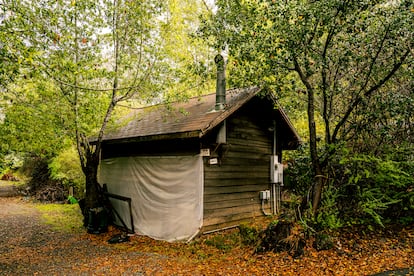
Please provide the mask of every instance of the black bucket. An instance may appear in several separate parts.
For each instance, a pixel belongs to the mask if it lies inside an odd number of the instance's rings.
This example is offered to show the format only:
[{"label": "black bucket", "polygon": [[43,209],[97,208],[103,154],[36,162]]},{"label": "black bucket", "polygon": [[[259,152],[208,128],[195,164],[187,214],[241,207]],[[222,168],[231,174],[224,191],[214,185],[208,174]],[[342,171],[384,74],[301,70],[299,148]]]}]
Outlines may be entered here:
[{"label": "black bucket", "polygon": [[99,207],[95,208],[89,209],[88,216],[88,222],[87,229],[88,233],[94,234],[98,234],[107,232],[108,230],[108,213],[104,207]]}]

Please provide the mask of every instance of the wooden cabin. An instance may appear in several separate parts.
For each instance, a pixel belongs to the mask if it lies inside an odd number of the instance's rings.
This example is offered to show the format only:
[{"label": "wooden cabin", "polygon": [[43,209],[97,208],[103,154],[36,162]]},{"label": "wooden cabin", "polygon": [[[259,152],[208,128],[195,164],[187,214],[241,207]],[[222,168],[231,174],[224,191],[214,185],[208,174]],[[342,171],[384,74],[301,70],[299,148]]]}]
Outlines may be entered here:
[{"label": "wooden cabin", "polygon": [[[276,179],[274,175],[275,165],[281,161],[282,151],[296,149],[300,142],[299,136],[273,95],[256,87],[241,89],[226,90],[224,96],[217,93],[192,98],[187,101],[169,105],[158,105],[135,110],[118,128],[107,133],[103,141],[99,179],[101,183],[106,183],[109,193],[116,196],[112,199],[114,206],[123,219],[137,233],[168,241],[190,239],[198,234],[234,226],[255,217],[274,212],[275,186]],[[129,198],[129,206],[115,197]]]}]

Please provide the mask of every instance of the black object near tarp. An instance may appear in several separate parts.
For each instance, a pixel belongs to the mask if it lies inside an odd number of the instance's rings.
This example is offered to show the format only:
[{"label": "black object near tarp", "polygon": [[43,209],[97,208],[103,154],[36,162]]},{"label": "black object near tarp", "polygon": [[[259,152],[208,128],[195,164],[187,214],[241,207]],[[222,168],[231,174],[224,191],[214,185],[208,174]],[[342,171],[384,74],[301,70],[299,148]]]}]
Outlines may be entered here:
[{"label": "black object near tarp", "polygon": [[115,235],[108,240],[108,243],[112,244],[125,242],[129,241],[129,237],[125,234],[118,234],[116,235]]},{"label": "black object near tarp", "polygon": [[97,207],[95,208],[89,209],[88,216],[88,222],[87,229],[88,233],[93,234],[97,234],[104,233],[108,231],[108,214],[107,210],[103,207]]}]

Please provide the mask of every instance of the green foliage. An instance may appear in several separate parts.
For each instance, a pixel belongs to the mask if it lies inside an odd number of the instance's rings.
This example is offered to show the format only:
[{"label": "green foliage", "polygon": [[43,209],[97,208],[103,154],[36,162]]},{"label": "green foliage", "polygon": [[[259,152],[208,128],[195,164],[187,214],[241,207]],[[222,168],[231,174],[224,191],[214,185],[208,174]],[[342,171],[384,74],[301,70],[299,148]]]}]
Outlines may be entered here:
[{"label": "green foliage", "polygon": [[[383,156],[392,160],[399,161],[409,160],[413,161],[414,143],[414,136],[411,130],[414,129],[414,123],[412,119],[414,116],[414,99],[412,95],[412,89],[414,82],[413,77],[399,74],[395,80],[387,86],[389,93],[382,93],[374,96],[372,100],[364,102],[360,109],[357,110],[355,117],[352,118],[353,123],[350,128],[351,138],[349,148],[354,151],[364,153],[371,153],[375,152],[375,155]],[[409,77],[412,80],[408,81]]]},{"label": "green foliage", "polygon": [[321,250],[328,250],[334,247],[334,243],[332,237],[326,233],[320,232],[315,235],[315,240],[313,244],[313,246],[316,250],[320,251]]},{"label": "green foliage", "polygon": [[[395,54],[395,58],[409,47],[412,40],[410,29],[413,21],[412,4],[400,2],[391,5],[386,1],[345,2],[328,0],[320,1],[232,1],[222,0],[216,1],[218,12],[205,20],[199,32],[218,49],[226,45],[230,48],[232,85],[237,84],[245,85],[261,83],[281,88],[280,92],[292,96],[292,92],[306,89],[298,78],[286,77],[293,68],[295,59],[302,68],[304,74],[312,78],[310,81],[313,87],[326,96],[329,101],[338,102],[338,106],[330,106],[330,112],[341,111],[347,106],[342,105],[344,93],[361,91],[371,86],[368,82],[375,82],[386,73],[385,67],[392,66],[394,62],[386,59]],[[374,51],[378,56],[371,56]],[[394,53],[388,49],[395,49]],[[369,75],[373,79],[366,79]]]},{"label": "green foliage", "polygon": [[300,195],[306,195],[313,183],[313,175],[310,158],[307,145],[302,145],[295,153],[291,155],[289,160],[286,160],[288,165],[287,169],[284,172],[284,183],[287,189],[289,189]]},{"label": "green foliage", "polygon": [[260,232],[254,227],[250,226],[247,224],[240,224],[238,227],[241,240],[244,245],[252,246],[256,246],[258,243],[260,239]]},{"label": "green foliage", "polygon": [[15,171],[23,166],[24,159],[22,155],[14,152],[9,152],[11,153],[6,154],[3,156],[0,155],[0,175],[5,173],[10,170]]},{"label": "green foliage", "polygon": [[[314,176],[324,174],[337,145],[348,140],[356,152],[359,148],[384,150],[383,143],[389,143],[391,148],[403,144],[405,139],[412,143],[412,85],[413,59],[412,50],[413,34],[411,30],[414,20],[413,3],[409,1],[334,1],[330,0],[314,1],[293,0],[289,1],[238,1],[218,0],[216,13],[205,19],[199,33],[217,49],[229,47],[230,85],[255,85],[270,86],[288,106],[306,109],[308,133],[303,131],[306,139],[309,134],[309,158],[301,160],[292,169],[294,187],[304,195],[311,192],[310,187],[315,187],[310,199],[316,202],[321,198],[321,182],[313,180]],[[383,210],[385,202],[395,205],[394,198],[384,199],[374,206],[367,204],[360,205],[361,213],[370,214],[379,221],[377,210]],[[370,202],[379,195],[374,190],[361,190],[361,196]],[[389,116],[382,116],[384,105],[388,105]],[[322,220],[335,220],[332,215]],[[327,177],[336,177],[330,170]],[[381,175],[390,178],[389,171]],[[397,143],[395,136],[402,137]],[[398,102],[404,108],[398,109]],[[325,145],[321,144],[318,140],[324,141]]]},{"label": "green foliage", "polygon": [[78,200],[73,196],[68,196],[68,202],[71,204],[77,204],[78,202]]},{"label": "green foliage", "polygon": [[[0,44],[0,59],[0,85],[5,87],[2,81],[4,75],[17,76],[0,99],[0,111],[6,115],[0,129],[0,153],[14,150],[48,158],[52,158],[69,146],[76,143],[83,171],[89,176],[86,190],[89,206],[96,197],[96,175],[102,137],[111,121],[116,120],[118,115],[124,115],[126,108],[120,111],[117,107],[135,107],[140,104],[167,99],[185,99],[191,93],[201,93],[203,87],[208,87],[211,82],[204,86],[204,80],[209,74],[208,61],[209,49],[187,34],[193,29],[202,6],[201,2],[182,0],[160,1],[115,1],[103,0],[98,2],[93,0],[75,1],[3,1],[1,9]],[[62,182],[78,181],[78,176],[72,176],[70,170],[63,171],[60,167],[62,160],[56,160],[50,165],[55,179]],[[87,138],[98,133],[95,148],[89,145]],[[29,46],[30,52],[24,51],[24,45]],[[18,67],[11,66],[17,60]],[[65,167],[74,167],[68,163]],[[182,7],[186,8],[183,15]]]},{"label": "green foliage", "polygon": [[48,166],[50,171],[50,175],[52,179],[60,182],[64,184],[67,189],[71,186],[74,187],[74,192],[78,198],[83,198],[83,192],[85,189],[85,177],[83,173],[81,168],[78,154],[73,146],[63,151],[50,162]]},{"label": "green foliage", "polygon": [[31,154],[48,158],[52,157],[63,148],[68,146],[71,142],[71,131],[73,128],[73,116],[71,116],[70,110],[65,101],[56,90],[56,87],[51,84],[48,81],[39,79],[35,80],[20,79],[10,86],[8,91],[1,94],[0,103],[5,116],[3,122],[0,122],[0,151],[7,152],[11,151]]},{"label": "green foliage", "polygon": [[168,57],[169,61],[173,66],[164,76],[164,81],[168,83],[165,87],[164,100],[168,102],[187,100],[190,96],[199,95],[208,92],[214,91],[215,77],[213,74],[215,66],[213,58],[214,54],[205,42],[201,39],[193,35],[200,21],[199,16],[206,12],[204,4],[200,1],[178,0],[168,0],[167,3],[166,20],[161,25],[160,33],[162,37],[161,41],[164,54]]},{"label": "green foliage", "polygon": [[321,205],[315,218],[313,219],[317,226],[322,229],[327,229],[334,230],[339,228],[343,226],[343,223],[340,216],[340,211],[337,204],[339,196],[337,189],[330,185],[325,188],[321,202]]},{"label": "green foliage", "polygon": [[229,251],[233,248],[239,245],[240,241],[240,237],[237,232],[234,231],[230,233],[219,233],[213,234],[203,242],[207,245],[214,247],[224,252],[228,252]]},{"label": "green foliage", "polygon": [[280,222],[277,218],[276,220],[271,221],[268,226],[269,227],[276,227],[279,223]]},{"label": "green foliage", "polygon": [[408,216],[412,216],[414,209],[413,201],[414,193],[413,187],[414,183],[413,170],[413,162],[399,162],[390,160],[386,160],[370,155],[357,154],[355,155],[346,156],[340,161],[342,171],[338,171],[337,175],[343,181],[337,183],[338,187],[341,191],[342,197],[338,202],[346,217],[344,219],[351,223],[357,221],[364,221],[367,216],[371,218],[376,224],[383,225],[384,221],[395,221],[401,218],[403,219]]},{"label": "green foliage", "polygon": [[[15,7],[18,1],[2,1],[0,13],[0,87],[1,90],[5,89],[9,83],[12,83],[19,75],[21,73],[22,65],[25,64],[30,57],[35,54],[33,49],[27,42],[21,32],[21,30],[26,27],[22,25],[21,16],[7,9],[8,5]],[[1,107],[0,109],[0,118],[1,116]]]},{"label": "green foliage", "polygon": [[[337,229],[345,225],[358,224],[364,223],[383,226],[387,222],[398,222],[407,223],[411,221],[414,214],[414,164],[413,160],[395,161],[386,157],[382,158],[371,155],[354,153],[345,148],[337,147],[333,156],[328,159],[327,172],[328,177],[323,193],[319,211],[315,217],[306,212],[300,215],[305,224],[318,229]],[[289,166],[285,174],[285,182],[288,189],[293,190],[303,198],[309,197],[313,183],[313,178],[309,168],[311,163],[305,152],[299,150],[289,162]],[[389,156],[394,157],[396,153],[390,152]],[[331,149],[323,151],[328,154]],[[296,204],[290,208],[296,208]]]}]

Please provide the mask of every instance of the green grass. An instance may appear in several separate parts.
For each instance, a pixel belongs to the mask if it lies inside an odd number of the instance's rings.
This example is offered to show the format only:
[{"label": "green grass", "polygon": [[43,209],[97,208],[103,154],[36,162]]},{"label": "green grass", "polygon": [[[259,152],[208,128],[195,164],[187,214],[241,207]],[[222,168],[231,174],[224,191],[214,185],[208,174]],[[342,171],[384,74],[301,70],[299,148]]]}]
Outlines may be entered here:
[{"label": "green grass", "polygon": [[36,208],[42,213],[41,217],[45,224],[51,225],[54,230],[59,231],[70,233],[78,233],[84,231],[83,226],[83,217],[80,209],[78,204],[36,204]]}]

